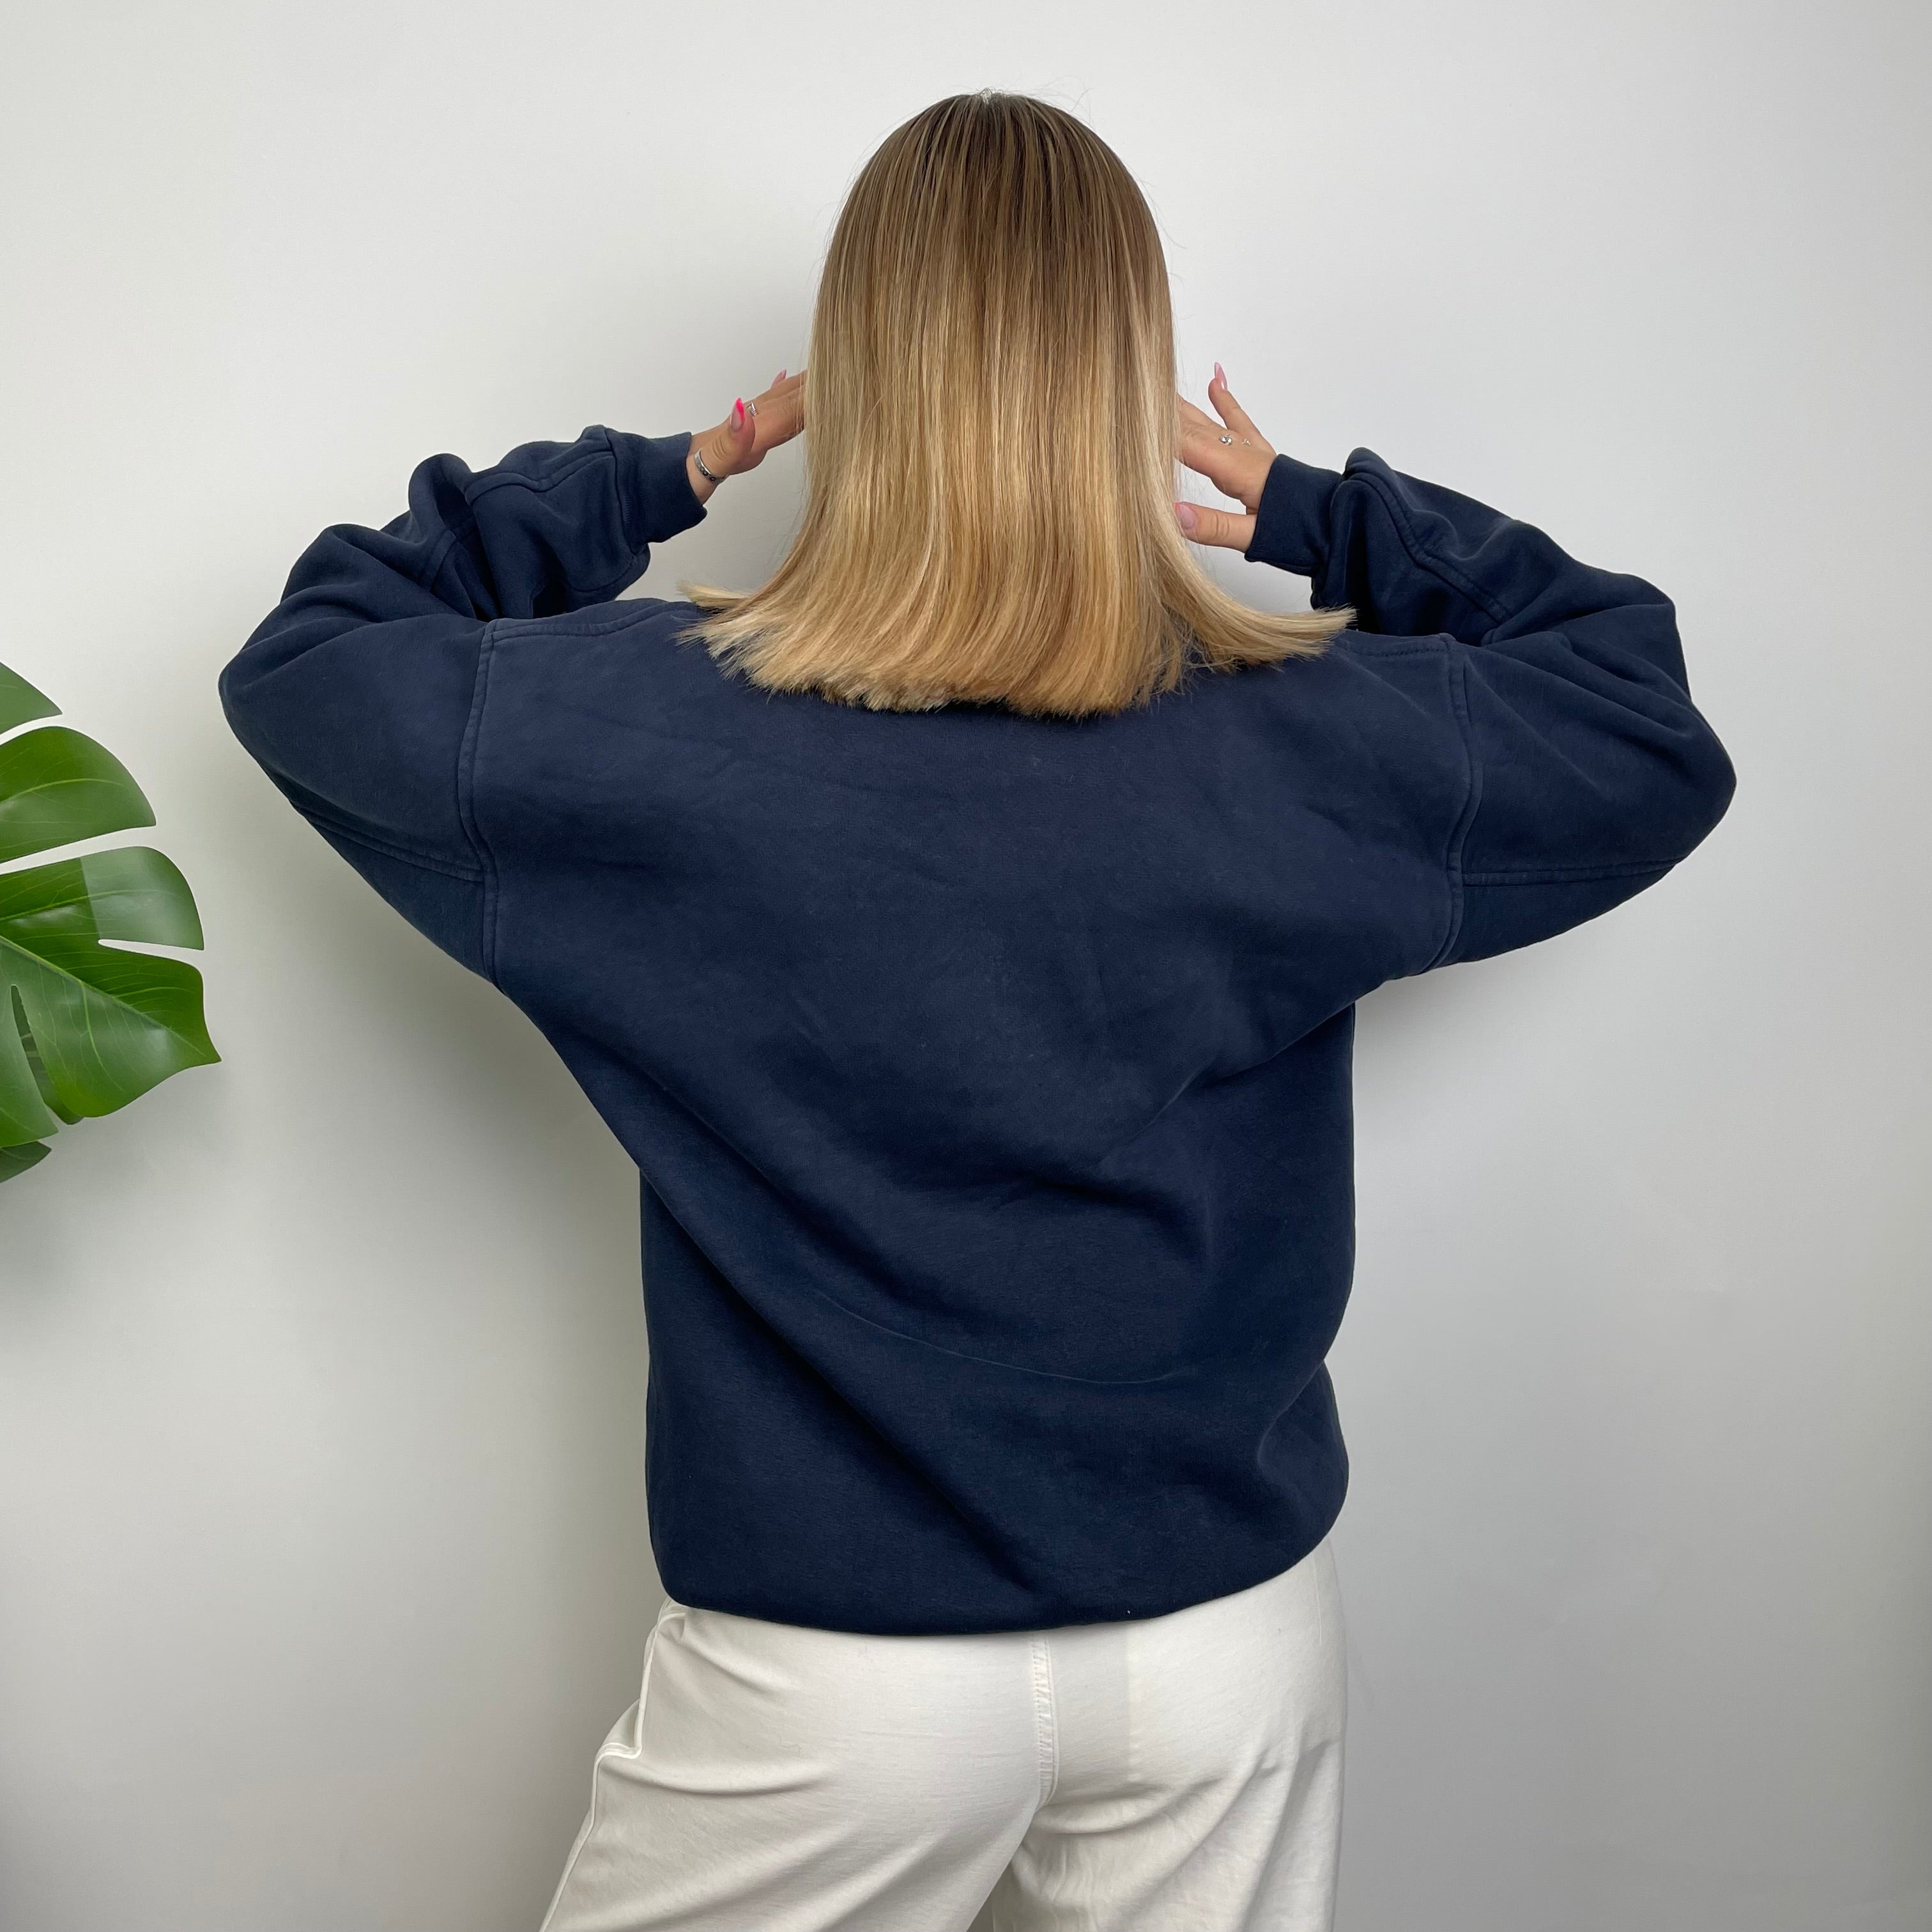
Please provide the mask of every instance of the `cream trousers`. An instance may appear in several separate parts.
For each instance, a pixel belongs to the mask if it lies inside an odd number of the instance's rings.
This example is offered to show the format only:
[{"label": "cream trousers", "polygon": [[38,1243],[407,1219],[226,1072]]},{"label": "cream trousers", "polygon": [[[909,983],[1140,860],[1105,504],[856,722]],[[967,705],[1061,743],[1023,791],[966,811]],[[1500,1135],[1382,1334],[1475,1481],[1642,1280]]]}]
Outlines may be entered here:
[{"label": "cream trousers", "polygon": [[616,1724],[596,1759],[589,1810],[542,1932],[1328,1932],[1333,1915],[1341,1806],[1345,1699],[1344,1642],[1333,1558],[1327,1541],[1292,1568],[1252,1588],[1148,1620],[964,1636],[875,1636],[778,1624],[665,1601],[647,1644],[639,1699]]}]

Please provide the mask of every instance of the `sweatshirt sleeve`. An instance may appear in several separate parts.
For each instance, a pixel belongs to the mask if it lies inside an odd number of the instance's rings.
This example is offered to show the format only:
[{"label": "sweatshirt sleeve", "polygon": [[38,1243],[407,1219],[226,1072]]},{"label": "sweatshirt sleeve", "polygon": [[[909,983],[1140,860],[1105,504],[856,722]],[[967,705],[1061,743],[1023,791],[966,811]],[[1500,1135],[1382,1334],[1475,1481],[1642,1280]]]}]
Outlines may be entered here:
[{"label": "sweatshirt sleeve", "polygon": [[493,620],[561,614],[616,597],[646,569],[650,548],[704,518],[684,467],[690,433],[649,439],[598,427],[570,442],[528,442],[480,472],[448,454],[428,458],[410,478],[407,511],[378,530],[344,524],[326,530],[298,560],[278,602],[220,675],[220,699],[235,735],[300,812],[402,914],[474,970],[487,970],[481,928],[484,860],[469,820],[465,769],[473,716],[481,706],[483,642]]},{"label": "sweatshirt sleeve", "polygon": [[1316,607],[1353,606],[1363,632],[1440,638],[1450,659],[1447,697],[1471,770],[1468,802],[1445,839],[1456,915],[1437,964],[1489,956],[1554,935],[1609,910],[1660,877],[1701,842],[1726,812],[1736,787],[1735,771],[1724,746],[1692,701],[1672,602],[1647,581],[1581,565],[1539,531],[1448,490],[1396,473],[1370,451],[1357,449],[1339,474],[1278,455],[1264,487],[1248,556],[1310,578]]}]

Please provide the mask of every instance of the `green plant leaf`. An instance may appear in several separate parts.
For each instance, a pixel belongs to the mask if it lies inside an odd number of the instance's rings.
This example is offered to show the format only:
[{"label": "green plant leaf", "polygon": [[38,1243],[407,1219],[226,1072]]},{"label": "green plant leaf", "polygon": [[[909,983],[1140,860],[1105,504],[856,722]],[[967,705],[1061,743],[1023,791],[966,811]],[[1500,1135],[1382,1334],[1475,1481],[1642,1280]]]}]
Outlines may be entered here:
[{"label": "green plant leaf", "polygon": [[199,947],[202,932],[188,885],[171,861],[152,848],[128,847],[0,874],[0,984],[11,1022],[0,1025],[0,1146],[37,1139],[54,1130],[62,1114],[70,1119],[105,1114],[127,1104],[174,1072],[220,1058],[206,1030],[200,974],[182,961],[101,945],[103,939]]},{"label": "green plant leaf", "polygon": [[[0,1184],[46,1157],[45,1138],[62,1125],[118,1109],[183,1068],[219,1060],[204,1024],[201,975],[190,964],[116,944],[200,948],[203,936],[191,892],[176,867],[159,851],[135,846],[0,872]],[[95,740],[62,725],[0,740],[0,862],[154,822],[149,802],[125,767]],[[57,714],[59,708],[18,674],[0,664],[0,733]]]},{"label": "green plant leaf", "polygon": [[43,1143],[30,1143],[13,1147],[0,1147],[0,1182],[14,1178],[45,1157],[50,1150]]},{"label": "green plant leaf", "polygon": [[0,862],[113,831],[153,825],[155,820],[148,802],[124,766],[96,741],[64,726],[38,729],[0,744]]},{"label": "green plant leaf", "polygon": [[3,664],[0,664],[0,732],[33,719],[58,715],[59,708],[25,680]]}]

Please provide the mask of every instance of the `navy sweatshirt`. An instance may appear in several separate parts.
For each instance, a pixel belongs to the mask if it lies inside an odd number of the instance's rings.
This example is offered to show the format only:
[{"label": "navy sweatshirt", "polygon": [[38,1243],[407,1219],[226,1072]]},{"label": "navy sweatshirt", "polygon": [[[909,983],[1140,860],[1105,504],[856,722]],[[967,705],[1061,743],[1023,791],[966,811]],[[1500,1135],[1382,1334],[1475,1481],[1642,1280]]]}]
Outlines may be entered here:
[{"label": "navy sweatshirt", "polygon": [[1275,460],[1248,556],[1312,579],[1314,602],[1359,614],[1322,657],[1192,680],[1142,710],[1077,722],[1033,721],[992,706],[890,714],[759,689],[680,637],[688,603],[618,598],[661,543],[704,516],[683,468],[688,439],[590,429],[573,444],[530,443],[478,472],[443,454],[416,469],[406,512],[381,530],[332,526],[298,560],[280,602],[221,674],[231,727],[298,811],[407,920],[512,998],[546,1035],[641,1170],[650,1531],[664,1587],[683,1603],[793,1623],[878,1633],[973,1632],[1150,1616],[1258,1583],[1309,1552],[1341,1508],[1347,1463],[1324,1360],[1348,1294],[1353,1253],[1351,1052],[1354,1003],[1386,980],[1528,944],[1601,914],[1660,877],[1712,830],[1733,793],[1732,764],[1690,698],[1672,604],[1647,582],[1580,565],[1538,531],[1356,451],[1342,472]]}]

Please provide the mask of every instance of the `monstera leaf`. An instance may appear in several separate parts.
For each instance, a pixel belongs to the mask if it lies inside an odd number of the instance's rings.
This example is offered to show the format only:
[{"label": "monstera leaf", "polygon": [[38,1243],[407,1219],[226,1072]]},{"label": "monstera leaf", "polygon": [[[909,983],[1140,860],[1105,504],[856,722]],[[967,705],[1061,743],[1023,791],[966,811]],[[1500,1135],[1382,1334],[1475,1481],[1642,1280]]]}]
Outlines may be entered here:
[{"label": "monstera leaf", "polygon": [[[172,862],[152,848],[127,846],[0,873],[0,1183],[26,1171],[46,1154],[46,1138],[62,1124],[115,1111],[182,1069],[218,1060],[203,1022],[201,975],[185,962],[101,944],[118,940],[198,949],[203,935],[189,887]],[[98,742],[65,727],[51,725],[0,740],[0,864],[62,845],[154,823],[148,802],[126,769]],[[0,664],[0,732],[58,714],[58,708],[24,680]]]}]

